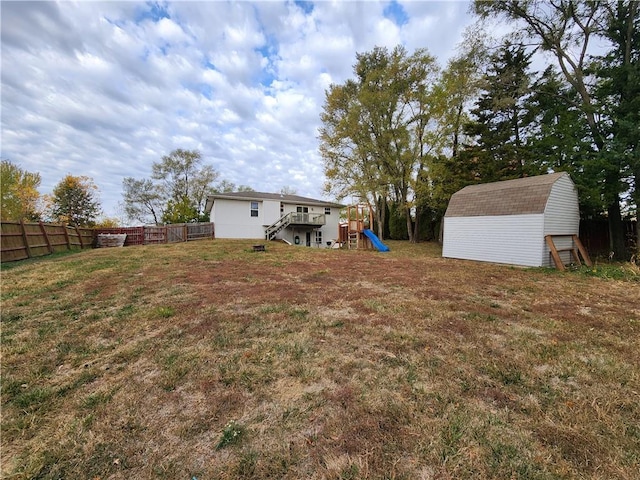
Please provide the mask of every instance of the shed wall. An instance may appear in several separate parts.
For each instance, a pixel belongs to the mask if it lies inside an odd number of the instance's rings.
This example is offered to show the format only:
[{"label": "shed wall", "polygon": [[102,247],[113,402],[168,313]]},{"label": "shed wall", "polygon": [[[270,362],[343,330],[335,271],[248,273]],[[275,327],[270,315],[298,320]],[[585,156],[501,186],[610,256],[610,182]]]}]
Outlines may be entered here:
[{"label": "shed wall", "polygon": [[545,209],[545,216],[544,235],[552,234],[554,235],[561,234],[579,234],[579,209],[577,191],[571,180],[567,177],[561,177],[552,187]]},{"label": "shed wall", "polygon": [[543,234],[544,224],[544,214],[539,214],[522,215],[479,216],[469,217],[445,217],[443,251],[443,257],[493,262],[527,266],[541,266],[542,262],[544,242]]},{"label": "shed wall", "polygon": [[[565,176],[558,179],[554,184],[551,190],[545,209],[544,235],[579,235],[579,227],[580,217],[577,190],[568,176]],[[553,239],[557,249],[571,248],[573,244],[571,237],[558,237]],[[550,255],[548,247],[543,237],[543,251],[542,266],[554,267],[554,263]],[[560,256],[566,264],[572,261],[570,252],[560,252]]]}]

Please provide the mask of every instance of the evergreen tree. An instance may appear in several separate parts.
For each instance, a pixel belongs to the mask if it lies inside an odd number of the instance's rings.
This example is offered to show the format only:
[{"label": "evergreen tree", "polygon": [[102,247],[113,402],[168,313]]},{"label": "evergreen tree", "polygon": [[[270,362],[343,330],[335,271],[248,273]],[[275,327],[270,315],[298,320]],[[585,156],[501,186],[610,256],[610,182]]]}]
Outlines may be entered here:
[{"label": "evergreen tree", "polygon": [[475,165],[476,178],[483,182],[488,182],[534,175],[540,173],[540,166],[535,163],[526,147],[526,140],[531,128],[531,116],[527,110],[527,100],[530,94],[530,79],[529,68],[531,54],[527,54],[523,47],[505,44],[491,57],[489,68],[484,78],[484,90],[471,113],[475,119],[465,127],[466,133],[476,139],[476,143],[465,151],[465,161]]},{"label": "evergreen tree", "polygon": [[[604,193],[609,198],[620,192],[629,192],[632,206],[637,211],[640,204],[640,191],[638,185],[640,181],[640,1],[619,1],[604,5],[607,11],[605,35],[611,42],[612,48],[606,55],[597,59],[594,70],[598,80],[595,96],[600,102],[604,119],[603,128],[608,147],[603,153],[604,163],[611,171],[610,175],[619,175],[620,181],[618,185],[608,185],[609,189]],[[640,230],[636,230],[636,246],[640,250]]]},{"label": "evergreen tree", "polygon": [[[597,0],[587,1],[564,0],[553,2],[546,0],[474,0],[475,12],[483,18],[501,17],[513,22],[520,38],[526,38],[530,43],[553,56],[566,80],[576,91],[580,99],[578,104],[590,131],[591,138],[602,168],[603,178],[600,194],[606,205],[606,214],[608,219],[611,251],[620,258],[625,254],[621,209],[620,193],[624,191],[624,170],[619,156],[611,153],[611,144],[607,135],[608,128],[606,124],[609,120],[600,107],[595,96],[595,87],[589,74],[589,46],[592,39],[605,36],[614,42],[612,53],[619,58],[631,60],[631,42],[624,39],[636,36],[638,29],[637,18],[638,0],[615,2]],[[616,23],[625,26],[620,32],[625,31],[624,35],[613,34],[611,29],[602,29],[603,24],[611,26]],[[621,22],[611,21],[616,17],[625,20]],[[621,47],[616,52],[615,44]]]},{"label": "evergreen tree", "polygon": [[550,65],[532,85],[532,94],[528,102],[528,111],[535,126],[526,143],[533,161],[544,171],[565,171],[570,174],[578,189],[581,213],[585,217],[599,216],[606,207],[600,193],[600,187],[604,180],[597,153],[594,149],[591,134],[582,112],[577,106],[579,102],[575,89],[560,77],[556,70]]}]

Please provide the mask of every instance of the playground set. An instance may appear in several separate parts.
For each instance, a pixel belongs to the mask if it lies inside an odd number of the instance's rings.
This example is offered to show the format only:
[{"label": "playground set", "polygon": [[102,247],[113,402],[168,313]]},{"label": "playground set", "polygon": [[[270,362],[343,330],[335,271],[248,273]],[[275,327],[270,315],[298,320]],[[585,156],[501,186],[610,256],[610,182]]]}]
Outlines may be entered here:
[{"label": "playground set", "polygon": [[370,228],[373,224],[373,214],[370,206],[358,204],[347,207],[347,221],[339,224],[339,244],[346,245],[350,249],[369,249],[374,248],[381,252],[388,252],[389,248],[378,237]]}]

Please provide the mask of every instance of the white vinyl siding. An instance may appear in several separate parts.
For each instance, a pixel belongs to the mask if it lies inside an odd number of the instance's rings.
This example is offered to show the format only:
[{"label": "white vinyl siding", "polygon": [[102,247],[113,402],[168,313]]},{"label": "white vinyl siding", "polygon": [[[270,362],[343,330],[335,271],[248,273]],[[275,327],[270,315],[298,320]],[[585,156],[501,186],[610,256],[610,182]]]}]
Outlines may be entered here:
[{"label": "white vinyl siding", "polygon": [[[577,191],[573,183],[570,178],[565,176],[558,179],[552,187],[545,209],[544,235],[568,235],[579,234],[579,211]],[[571,237],[554,237],[554,243],[557,249],[563,249],[570,248],[574,245]],[[546,266],[553,267],[554,263],[550,255],[548,247],[542,238],[544,252],[542,260],[542,266]],[[573,260],[571,257],[571,252],[558,252],[565,263],[569,263]]]},{"label": "white vinyl siding", "polygon": [[579,208],[576,188],[568,177],[561,177],[552,187],[545,209],[545,217],[544,234],[560,235],[561,234],[577,234],[579,227]]},{"label": "white vinyl siding", "polygon": [[265,226],[269,226],[278,220],[282,216],[281,211],[280,202],[271,200],[263,200],[263,221]]},{"label": "white vinyl siding", "polygon": [[[327,248],[326,241],[338,239],[339,217],[338,213],[331,215],[325,215],[325,225],[318,229],[323,242],[317,245],[321,248]],[[300,237],[300,245],[304,246],[306,242],[305,233],[304,229],[288,228],[278,233],[277,238],[286,240],[293,244],[295,240],[296,235]],[[284,213],[296,212],[300,209],[306,208],[309,213],[324,213],[324,209],[332,207],[307,206],[296,204],[284,203]],[[312,245],[316,247],[315,238],[312,236]],[[337,209],[331,209],[338,212]]]},{"label": "white vinyl siding", "polygon": [[[545,235],[568,235],[565,237],[554,237],[554,242],[558,250],[573,247],[571,236],[579,234],[579,208],[576,188],[567,173],[557,173],[549,175],[467,187],[453,195],[444,218],[443,256],[447,257],[528,266],[554,266],[545,239]],[[567,264],[571,261],[570,252],[560,252],[562,258]]]},{"label": "white vinyl siding", "polygon": [[251,201],[244,201],[217,199],[213,204],[211,217],[215,220],[215,234],[216,238],[232,238],[261,239],[265,236],[263,223],[261,206],[262,202],[258,202],[258,216],[254,217],[250,216],[251,206]]},{"label": "white vinyl siding", "polygon": [[541,213],[533,215],[516,215],[461,217],[445,217],[443,253],[444,257],[530,266],[540,266],[543,246],[539,243],[542,236],[544,217]]}]

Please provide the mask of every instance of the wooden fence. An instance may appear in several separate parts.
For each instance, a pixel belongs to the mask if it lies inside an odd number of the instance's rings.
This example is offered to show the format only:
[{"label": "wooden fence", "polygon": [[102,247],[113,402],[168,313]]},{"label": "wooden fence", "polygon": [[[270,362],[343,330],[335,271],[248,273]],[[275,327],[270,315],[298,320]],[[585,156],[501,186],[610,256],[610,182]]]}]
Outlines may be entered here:
[{"label": "wooden fence", "polygon": [[94,242],[94,230],[90,228],[80,228],[62,224],[11,222],[1,222],[1,256],[0,260],[2,263],[47,255],[65,250],[91,248]]},{"label": "wooden fence", "polygon": [[[610,241],[609,228],[607,220],[580,220],[580,237],[581,241],[592,257],[597,256],[608,256],[610,249]],[[636,221],[623,220],[623,225],[625,242],[625,246],[630,253],[634,253],[638,247],[636,243],[637,236],[636,232],[638,227]]]},{"label": "wooden fence", "polygon": [[182,242],[203,239],[209,239],[214,238],[214,223],[194,223],[192,224],[181,224],[158,226],[125,227],[113,228],[100,228],[95,230],[97,234],[127,234],[124,246]]},{"label": "wooden fence", "polygon": [[63,224],[12,222],[3,222],[0,229],[1,245],[1,263],[47,255],[65,250],[91,248],[95,246],[97,234],[127,234],[124,246],[135,245],[169,243],[189,241],[210,238],[214,238],[214,223],[203,223],[157,226],[151,226],[116,228],[79,228]]}]

